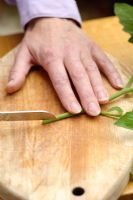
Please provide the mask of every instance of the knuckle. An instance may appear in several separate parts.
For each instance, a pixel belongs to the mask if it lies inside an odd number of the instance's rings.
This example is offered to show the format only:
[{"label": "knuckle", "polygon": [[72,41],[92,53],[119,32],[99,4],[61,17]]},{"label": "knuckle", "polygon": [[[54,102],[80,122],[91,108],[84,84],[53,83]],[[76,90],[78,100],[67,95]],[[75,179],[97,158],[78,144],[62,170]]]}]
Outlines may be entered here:
[{"label": "knuckle", "polygon": [[85,67],[88,72],[91,72],[98,71],[97,65],[93,62],[89,62],[88,60],[88,65]]},{"label": "knuckle", "polygon": [[82,100],[87,103],[87,102],[91,101],[95,101],[96,98],[94,93],[92,89],[90,88],[84,91],[82,91]]},{"label": "knuckle", "polygon": [[96,75],[93,75],[96,77],[93,77],[92,80],[91,78],[92,84],[93,89],[97,88],[101,88],[102,86],[103,85],[101,79],[100,81],[98,77],[97,79]]},{"label": "knuckle", "polygon": [[101,63],[102,70],[106,72],[106,70],[108,74],[112,74],[116,73],[116,70],[112,63],[110,61],[106,60],[106,61]]},{"label": "knuckle", "polygon": [[101,85],[94,85],[93,87],[96,92],[104,91],[105,90],[103,86]]},{"label": "knuckle", "polygon": [[55,50],[52,48],[46,48],[48,49],[44,49],[44,63],[47,67],[48,66],[52,63],[58,60],[58,57]]},{"label": "knuckle", "polygon": [[108,69],[112,71],[113,67],[113,64],[112,63],[104,53],[99,60],[100,64],[103,68],[108,68],[106,67],[110,68]]},{"label": "knuckle", "polygon": [[71,67],[77,65],[75,66],[79,65],[80,61],[78,58],[72,58],[72,55],[68,55],[68,58],[70,59],[66,60],[66,63]]},{"label": "knuckle", "polygon": [[72,71],[71,76],[75,81],[77,81],[82,80],[85,76],[85,75],[84,71],[78,68],[76,68],[76,69]]},{"label": "knuckle", "polygon": [[10,76],[15,76],[13,75],[17,74],[17,70],[13,69],[11,69],[10,74]]},{"label": "knuckle", "polygon": [[82,57],[82,61],[87,72],[96,71],[98,70],[96,69],[98,69],[96,64],[94,60],[93,59],[89,57],[89,59],[87,55],[85,55]]},{"label": "knuckle", "polygon": [[61,77],[57,77],[54,81],[54,84],[55,88],[58,88],[56,89],[66,86],[67,82],[68,81],[66,77],[62,76],[59,76]]},{"label": "knuckle", "polygon": [[87,91],[85,95],[84,93],[84,100],[85,98],[87,102],[95,99],[93,92],[89,91],[87,94]]},{"label": "knuckle", "polygon": [[109,63],[107,59],[105,58],[101,58],[100,61],[101,66],[106,67]]},{"label": "knuckle", "polygon": [[12,73],[16,73],[18,71],[14,69],[13,69],[9,72]]}]

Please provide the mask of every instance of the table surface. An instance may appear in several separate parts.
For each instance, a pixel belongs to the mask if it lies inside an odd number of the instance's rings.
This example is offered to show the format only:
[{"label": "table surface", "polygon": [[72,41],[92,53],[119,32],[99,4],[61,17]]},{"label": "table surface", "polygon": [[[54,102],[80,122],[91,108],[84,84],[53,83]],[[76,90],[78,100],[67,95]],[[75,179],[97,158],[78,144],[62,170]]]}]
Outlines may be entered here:
[{"label": "table surface", "polygon": [[[121,27],[118,22],[118,19],[114,17],[110,17],[108,18],[93,20],[84,22],[83,27],[86,33],[90,32],[89,33],[90,36],[106,51],[110,53],[114,56],[118,58],[121,62],[126,64],[128,62],[129,66],[130,65],[129,61],[124,56],[124,52],[129,50],[123,47],[127,46],[126,45],[128,37],[128,34],[125,33],[121,34]],[[0,57],[1,57],[14,47],[20,42],[22,38],[22,34],[18,34],[16,35],[15,35],[0,37]],[[121,199],[127,199],[126,196],[133,193],[133,183],[130,182],[125,190]],[[114,49],[112,44],[114,43],[117,44],[117,48]],[[118,34],[114,36],[114,27]],[[89,30],[85,28],[88,26],[89,23],[90,28]],[[133,197],[128,197],[128,200],[132,199]],[[112,34],[112,36],[113,39],[109,38]],[[105,25],[106,23],[106,27]]]}]

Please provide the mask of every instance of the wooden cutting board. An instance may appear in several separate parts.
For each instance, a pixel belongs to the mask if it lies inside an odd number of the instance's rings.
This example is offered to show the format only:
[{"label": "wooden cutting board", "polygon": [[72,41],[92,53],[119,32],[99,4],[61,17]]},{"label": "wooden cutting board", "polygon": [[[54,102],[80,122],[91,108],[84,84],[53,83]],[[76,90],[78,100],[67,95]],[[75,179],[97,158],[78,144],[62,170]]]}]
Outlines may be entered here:
[{"label": "wooden cutting board", "polygon": [[[114,120],[103,117],[91,118],[85,115],[69,119],[43,126],[40,121],[20,122],[0,122],[0,196],[6,200],[73,200],[77,199],[88,200],[116,200],[120,195],[128,182],[133,159],[133,131],[128,130],[114,126]],[[8,73],[14,58],[14,50],[0,60],[0,107],[1,111],[42,109],[46,109],[55,113],[62,113],[65,112],[57,97],[46,73],[40,69],[36,69],[31,72],[22,90],[12,95],[8,95],[4,92],[7,81]],[[120,61],[121,65],[118,64],[116,59],[113,58],[113,61],[117,66],[121,72],[125,81],[133,72],[133,61],[132,56],[133,50],[133,46],[124,41],[129,37],[118,29],[117,33],[123,34],[123,42],[119,43],[119,52],[117,37],[114,32],[104,36],[106,44],[110,44],[110,53],[114,54]],[[110,105],[122,105],[126,111],[132,109],[133,96],[129,96],[121,99]],[[89,33],[100,45],[102,39],[99,30],[99,37],[95,38],[95,31],[92,27]],[[103,28],[98,22],[96,27],[109,29],[108,24],[105,19]],[[104,79],[104,81],[111,95],[114,91]],[[115,27],[118,22],[113,19],[111,26]],[[87,22],[84,25],[85,30],[89,30],[89,26]],[[84,192],[81,196],[77,196],[77,194]],[[106,51],[106,45],[102,44]],[[103,110],[110,106],[104,106]]]}]

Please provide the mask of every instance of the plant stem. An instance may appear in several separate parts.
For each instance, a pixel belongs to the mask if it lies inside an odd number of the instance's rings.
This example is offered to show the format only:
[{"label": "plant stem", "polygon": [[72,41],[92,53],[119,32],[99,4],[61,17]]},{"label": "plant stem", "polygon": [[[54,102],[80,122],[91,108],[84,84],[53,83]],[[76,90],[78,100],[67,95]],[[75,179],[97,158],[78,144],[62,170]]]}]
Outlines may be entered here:
[{"label": "plant stem", "polygon": [[133,76],[131,76],[131,77],[127,83],[125,87],[126,88],[130,88],[132,86],[133,82]]},{"label": "plant stem", "polygon": [[80,115],[84,113],[86,113],[82,110],[80,113],[76,114],[71,114],[73,113],[66,112],[62,114],[57,115],[55,119],[49,119],[43,120],[42,124],[49,124],[49,123],[57,121],[68,118]]},{"label": "plant stem", "polygon": [[[81,112],[77,114],[73,114],[68,112],[66,112],[62,114],[57,115],[55,119],[51,119],[43,120],[42,124],[47,124],[57,121],[67,118],[68,118],[80,115],[85,113],[85,112],[83,109]],[[111,101],[121,96],[129,93],[133,93],[133,88],[128,87],[130,88],[128,88],[127,86],[121,90],[110,96],[109,101]],[[121,116],[120,115],[116,114],[114,114],[107,112],[101,112],[100,115],[113,118],[117,119]],[[130,85],[130,82],[127,83]],[[132,82],[131,78],[129,81],[131,80]]]},{"label": "plant stem", "polygon": [[111,101],[121,96],[129,93],[133,93],[133,88],[125,88],[127,87],[124,88],[121,90],[112,95],[109,99],[109,101]]},{"label": "plant stem", "polygon": [[118,119],[122,116],[118,114],[114,114],[107,112],[102,111],[100,114],[100,115],[105,116],[111,118]]}]

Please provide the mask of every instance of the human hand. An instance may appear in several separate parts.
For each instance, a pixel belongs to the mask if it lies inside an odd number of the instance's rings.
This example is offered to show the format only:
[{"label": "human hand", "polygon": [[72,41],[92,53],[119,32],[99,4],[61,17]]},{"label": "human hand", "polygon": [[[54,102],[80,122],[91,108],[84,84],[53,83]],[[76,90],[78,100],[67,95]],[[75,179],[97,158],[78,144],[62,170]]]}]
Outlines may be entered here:
[{"label": "human hand", "polygon": [[[7,92],[12,93],[20,89],[24,83],[26,76],[33,65],[41,65],[47,72],[57,93],[59,98],[66,110],[72,113],[79,113],[81,110],[81,106],[89,115],[96,116],[100,113],[100,108],[99,104],[103,104],[108,102],[108,94],[103,83],[100,72],[101,71],[104,73],[113,87],[118,89],[123,87],[121,78],[115,67],[103,52],[91,39],[86,36],[83,32],[73,21],[64,19],[50,18],[40,18],[34,20],[30,22],[28,26],[21,44],[16,56],[15,62],[11,70],[9,77],[9,81],[7,87]],[[72,89],[68,74],[69,74],[72,81],[79,96],[81,104],[78,101]]]}]

